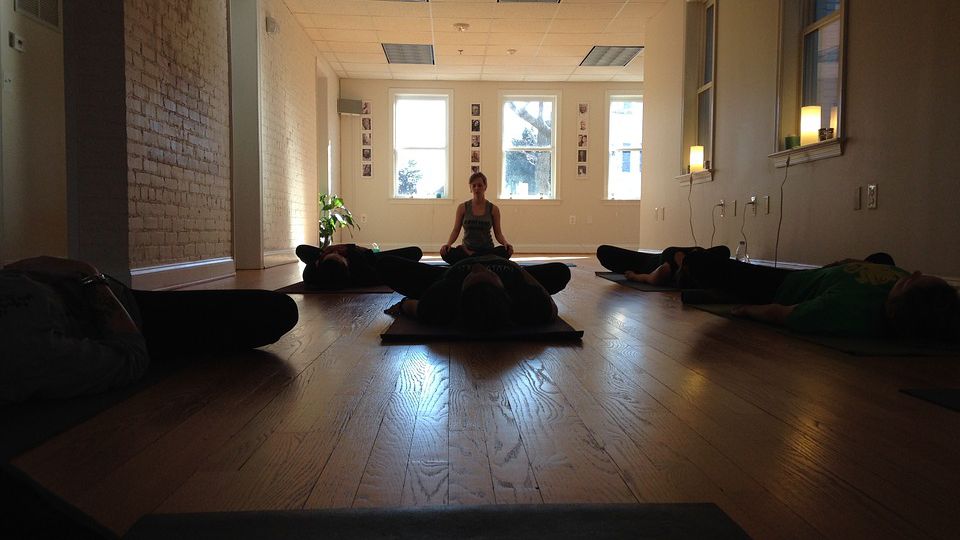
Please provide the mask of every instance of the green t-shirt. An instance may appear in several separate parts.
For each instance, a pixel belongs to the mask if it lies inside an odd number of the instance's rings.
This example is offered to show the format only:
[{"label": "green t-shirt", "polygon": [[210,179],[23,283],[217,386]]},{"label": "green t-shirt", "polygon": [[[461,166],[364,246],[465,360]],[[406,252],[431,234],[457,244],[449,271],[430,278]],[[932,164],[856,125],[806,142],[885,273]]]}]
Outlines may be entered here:
[{"label": "green t-shirt", "polygon": [[799,332],[847,336],[881,336],[885,329],[884,307],[887,295],[897,281],[910,273],[894,266],[859,262],[824,268],[794,272],[787,277],[777,291],[775,303],[796,306],[786,320],[786,327]]}]

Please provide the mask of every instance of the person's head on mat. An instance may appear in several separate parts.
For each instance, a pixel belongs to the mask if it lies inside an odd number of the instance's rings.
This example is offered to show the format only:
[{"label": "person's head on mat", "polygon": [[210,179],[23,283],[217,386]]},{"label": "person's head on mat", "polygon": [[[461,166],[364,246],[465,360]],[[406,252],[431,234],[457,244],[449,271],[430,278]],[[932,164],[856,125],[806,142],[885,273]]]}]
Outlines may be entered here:
[{"label": "person's head on mat", "polygon": [[461,284],[459,313],[462,321],[468,328],[480,331],[493,331],[510,325],[512,304],[510,296],[507,292],[502,281],[498,275],[482,264],[474,264]]},{"label": "person's head on mat", "polygon": [[918,271],[898,279],[888,294],[885,307],[886,317],[892,329],[898,336],[907,337],[946,338],[956,338],[955,334],[957,318],[960,313],[960,299],[956,290],[944,280],[935,276],[925,275]]},{"label": "person's head on mat", "polygon": [[340,254],[336,253],[327,253],[317,263],[318,274],[320,278],[319,281],[323,286],[334,289],[349,287],[351,280],[349,265],[347,258]]}]

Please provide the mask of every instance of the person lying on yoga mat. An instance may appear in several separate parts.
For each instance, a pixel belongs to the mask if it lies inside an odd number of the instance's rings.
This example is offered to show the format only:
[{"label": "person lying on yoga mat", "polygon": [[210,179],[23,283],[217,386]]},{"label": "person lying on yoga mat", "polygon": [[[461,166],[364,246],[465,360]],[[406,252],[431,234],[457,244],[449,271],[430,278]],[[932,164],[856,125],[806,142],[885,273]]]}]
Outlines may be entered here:
[{"label": "person lying on yoga mat", "polygon": [[97,393],[134,382],[144,374],[151,359],[174,354],[211,353],[248,349],[273,343],[294,326],[299,318],[296,304],[288,295],[262,290],[150,291],[133,290],[99,272],[93,265],[81,261],[50,257],[37,257],[12,263],[0,270],[0,401],[21,401],[31,397],[62,398]]},{"label": "person lying on yoga mat", "polygon": [[523,325],[549,322],[557,318],[557,307],[551,296],[565,287],[571,276],[569,268],[563,263],[555,262],[522,267],[514,262],[492,254],[464,259],[447,268],[428,265],[393,257],[384,257],[377,264],[386,284],[407,297],[387,310],[392,315],[405,315],[432,324],[447,324],[458,321],[468,330],[487,332],[511,325]]},{"label": "person lying on yoga mat", "polygon": [[[687,254],[680,271],[700,287],[722,289],[746,304],[734,309],[733,314],[784,326],[798,332],[853,337],[879,337],[887,335],[914,338],[955,339],[960,303],[957,291],[941,278],[916,272],[910,273],[889,263],[894,261],[884,254],[875,254],[868,258],[881,263],[846,259],[819,269],[793,270],[744,263],[703,252]],[[692,291],[686,291],[682,301],[696,304]]]},{"label": "person lying on yoga mat", "polygon": [[383,256],[394,256],[418,262],[422,257],[422,249],[413,246],[378,252],[374,252],[370,249],[352,244],[335,244],[324,248],[307,245],[301,245],[296,248],[297,257],[306,264],[303,273],[304,284],[308,289],[325,290],[336,290],[351,287],[363,287],[383,284],[376,270],[376,261]]},{"label": "person lying on yoga mat", "polygon": [[[447,242],[440,249],[440,257],[451,265],[467,257],[493,254],[508,259],[513,255],[513,247],[505,238],[501,229],[500,209],[484,197],[487,187],[487,177],[481,172],[475,172],[468,178],[472,199],[458,206],[453,229]],[[451,247],[459,236],[462,228],[464,232],[463,245],[455,247]],[[491,227],[496,240],[502,245],[494,247],[491,235]]]},{"label": "person lying on yoga mat", "polygon": [[621,273],[627,280],[659,286],[675,286],[679,288],[685,284],[677,282],[677,270],[681,267],[684,257],[689,253],[701,250],[705,250],[719,257],[729,258],[730,250],[725,246],[717,246],[709,248],[691,247],[668,247],[658,254],[640,252],[609,245],[600,245],[597,250],[597,258],[601,265],[612,272]]}]

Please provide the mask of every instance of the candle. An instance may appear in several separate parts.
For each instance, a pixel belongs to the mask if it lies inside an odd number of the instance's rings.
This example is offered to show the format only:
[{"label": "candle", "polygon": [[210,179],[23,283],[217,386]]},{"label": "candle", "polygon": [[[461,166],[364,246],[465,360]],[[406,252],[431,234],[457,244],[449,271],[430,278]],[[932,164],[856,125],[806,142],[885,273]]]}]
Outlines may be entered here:
[{"label": "candle", "polygon": [[692,173],[704,170],[704,146],[690,146],[690,156],[689,160],[690,164],[690,172]]},{"label": "candle", "polygon": [[819,142],[819,130],[821,126],[821,106],[804,106],[801,110],[801,130],[800,141],[801,145],[807,145]]}]

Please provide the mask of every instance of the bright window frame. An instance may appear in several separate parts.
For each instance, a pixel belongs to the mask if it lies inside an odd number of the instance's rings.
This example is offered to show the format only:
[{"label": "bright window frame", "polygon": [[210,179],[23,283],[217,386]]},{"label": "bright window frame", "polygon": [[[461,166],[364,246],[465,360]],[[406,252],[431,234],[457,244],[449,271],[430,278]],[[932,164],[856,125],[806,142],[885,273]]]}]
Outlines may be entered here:
[{"label": "bright window frame", "polygon": [[[391,133],[392,171],[390,187],[390,197],[394,199],[407,200],[429,200],[434,199],[447,200],[452,197],[451,188],[451,179],[453,175],[452,143],[451,124],[451,104],[453,100],[453,90],[435,89],[424,90],[414,89],[390,89],[391,115]],[[399,101],[406,99],[435,100],[444,102],[445,116],[443,146],[418,146],[398,147],[398,139],[397,135],[399,128],[397,117],[397,106]],[[398,193],[399,187],[399,172],[403,166],[398,163],[399,150],[443,150],[447,166],[443,168],[446,177],[442,186],[442,196],[428,196],[402,195]]]},{"label": "bright window frame", "polygon": [[[641,194],[636,197],[611,197],[611,177],[616,171],[611,170],[610,163],[610,156],[613,151],[630,152],[639,151],[640,159],[639,173],[641,185],[637,192],[642,193],[642,125],[643,95],[638,93],[631,94],[613,93],[608,92],[606,102],[606,150],[604,167],[606,168],[604,194],[605,200],[640,200]],[[641,118],[641,131],[639,145],[613,147],[612,134],[613,126],[611,110],[613,102],[640,102]],[[617,165],[618,172],[622,167],[618,160]]]},{"label": "bright window frame", "polygon": [[[561,109],[561,93],[557,91],[536,91],[532,92],[514,91],[502,91],[499,96],[499,107],[501,159],[501,172],[497,190],[499,199],[508,200],[558,200],[560,190],[558,174],[557,176],[560,143]],[[552,102],[551,146],[538,147],[514,147],[506,135],[505,109],[507,101],[519,101],[528,102],[537,101]],[[552,193],[542,195],[512,196],[507,192],[506,177],[507,157],[509,152],[523,151],[525,150],[549,151],[551,158],[551,183]]]}]

